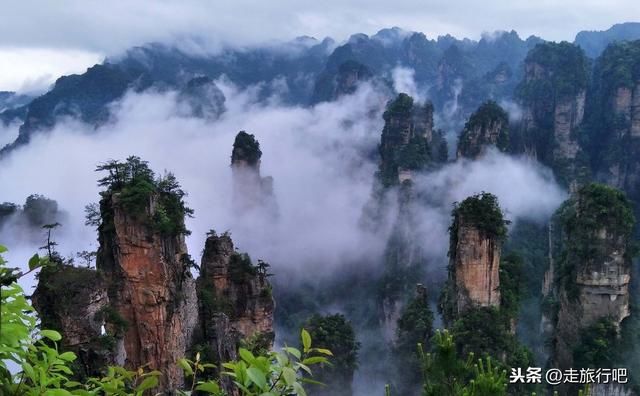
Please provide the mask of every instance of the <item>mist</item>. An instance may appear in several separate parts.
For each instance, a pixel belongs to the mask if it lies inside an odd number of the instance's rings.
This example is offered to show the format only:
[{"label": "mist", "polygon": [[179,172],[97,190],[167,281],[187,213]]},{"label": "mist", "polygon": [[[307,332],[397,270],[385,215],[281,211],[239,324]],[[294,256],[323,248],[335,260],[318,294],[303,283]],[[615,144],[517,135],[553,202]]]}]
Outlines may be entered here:
[{"label": "mist", "polygon": [[[122,159],[135,154],[148,162],[156,174],[172,171],[187,193],[186,203],[195,210],[195,217],[187,219],[187,228],[193,232],[187,239],[189,253],[199,261],[207,231],[230,232],[237,248],[271,264],[277,287],[334,279],[345,268],[356,265],[364,271],[379,270],[390,229],[373,234],[360,227],[363,208],[370,198],[378,159],[374,157],[383,126],[382,113],[387,99],[368,84],[362,84],[354,94],[309,108],[282,105],[276,94],[267,100],[258,100],[259,86],[241,90],[224,78],[215,81],[224,94],[226,111],[216,120],[190,117],[175,92],[129,93],[111,107],[114,121],[97,129],[72,119],[61,120],[51,132],[35,135],[29,144],[17,149],[4,159],[0,168],[1,200],[21,204],[29,194],[38,193],[56,200],[65,214],[63,225],[55,234],[58,250],[65,257],[74,256],[77,251],[97,249],[97,231],[84,224],[84,206],[100,199],[95,166],[109,159]],[[446,274],[451,205],[483,190],[497,195],[507,218],[513,222],[523,219],[545,222],[567,195],[555,182],[549,170],[532,161],[490,151],[477,161],[460,160],[448,163],[437,170],[416,175],[414,180],[419,199],[417,203],[418,237],[423,243],[430,267],[424,272],[429,279],[415,279],[432,285],[439,283]],[[258,209],[238,215],[232,204],[233,187],[230,158],[234,137],[240,129],[256,135],[262,150],[261,175],[273,177],[278,213],[277,219]],[[8,246],[9,265],[25,268],[27,261],[43,244],[45,235],[24,237],[26,231],[19,222],[9,222],[0,231],[0,243]],[[411,70],[395,70],[394,76],[396,91],[415,90]],[[368,385],[381,385],[359,375],[356,380],[356,394],[368,394]],[[379,342],[368,338],[367,329],[359,329],[362,344]],[[34,284],[34,277],[21,280],[29,295]],[[342,306],[326,307],[326,313],[343,312]],[[390,204],[385,215],[392,218],[398,208]]]},{"label": "mist", "polygon": [[[363,84],[355,94],[310,108],[282,106],[277,99],[259,102],[256,96],[257,89],[240,90],[222,78],[217,83],[225,95],[227,111],[216,121],[187,117],[175,93],[129,93],[111,108],[115,121],[97,129],[70,119],[64,120],[50,133],[36,135],[30,144],[16,150],[4,160],[0,172],[0,184],[4,186],[0,200],[21,203],[30,194],[39,193],[55,200],[68,214],[67,221],[55,234],[62,256],[72,256],[79,251],[96,249],[97,232],[84,224],[84,206],[99,199],[95,166],[109,159],[123,159],[132,154],[148,161],[158,175],[168,170],[174,173],[188,194],[186,203],[195,210],[195,217],[187,220],[187,226],[193,233],[187,240],[190,255],[199,259],[207,230],[230,231],[238,249],[271,263],[275,272],[318,279],[334,273],[345,263],[378,263],[390,230],[372,236],[358,226],[363,207],[369,198],[378,161],[370,155],[376,150],[383,124],[381,115],[385,101],[370,85]],[[482,190],[496,194],[511,221],[521,218],[546,220],[565,197],[547,169],[525,159],[490,152],[476,162],[460,161],[450,163],[437,171],[420,175],[415,179],[417,191],[428,198],[420,207],[420,232],[435,262],[446,263],[450,205]],[[241,130],[255,134],[263,151],[262,174],[272,176],[280,215],[275,222],[258,211],[237,217],[232,209],[231,150],[236,133]],[[0,234],[0,240],[10,248],[8,258],[13,266],[23,266],[42,242],[12,237],[21,232],[5,226]],[[395,71],[398,89],[415,88],[410,70]]]},{"label": "mist", "polygon": [[[376,164],[366,157],[377,145],[382,127],[381,111],[384,101],[368,86],[364,86],[355,94],[337,102],[319,105],[312,109],[259,104],[255,99],[254,90],[239,91],[227,82],[220,80],[219,85],[227,98],[227,112],[216,122],[184,117],[174,93],[129,94],[112,109],[116,121],[97,130],[72,120],[64,120],[50,133],[40,134],[28,145],[15,151],[3,161],[0,171],[0,183],[4,186],[0,200],[22,203],[27,195],[38,193],[56,200],[69,214],[68,222],[56,232],[59,252],[66,256],[82,250],[95,250],[97,233],[84,224],[84,205],[99,200],[95,165],[110,159],[123,159],[130,155],[137,155],[148,161],[157,174],[172,171],[189,195],[186,200],[195,211],[195,217],[186,221],[193,234],[187,240],[190,253],[196,258],[200,256],[207,230],[229,231],[240,250],[249,252],[253,257],[268,260],[276,271],[307,271],[308,267],[322,264],[323,271],[333,271],[335,263],[377,253],[380,243],[357,231],[361,208],[369,195]],[[269,224],[258,215],[235,218],[231,209],[231,184],[230,156],[234,138],[239,129],[255,134],[263,151],[262,174],[274,176],[274,188],[281,214],[278,222]],[[40,245],[12,239],[16,245],[10,246],[8,258],[14,266],[23,265]],[[5,227],[0,238],[4,242],[17,231]]]}]

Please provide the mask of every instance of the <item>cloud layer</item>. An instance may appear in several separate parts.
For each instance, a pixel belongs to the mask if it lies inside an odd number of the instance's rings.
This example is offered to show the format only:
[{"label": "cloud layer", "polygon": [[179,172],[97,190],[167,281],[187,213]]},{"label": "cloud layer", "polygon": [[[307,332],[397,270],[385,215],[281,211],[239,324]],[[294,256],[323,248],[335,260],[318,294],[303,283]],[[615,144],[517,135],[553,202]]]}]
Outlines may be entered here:
[{"label": "cloud layer", "polygon": [[[179,43],[187,47],[201,47],[214,50],[223,44],[250,45],[278,40],[288,40],[305,34],[320,39],[329,36],[341,41],[356,33],[372,34],[381,29],[396,26],[409,30],[423,32],[430,38],[448,34],[461,38],[479,39],[484,32],[515,29],[524,37],[534,34],[550,40],[573,40],[577,32],[583,30],[604,30],[615,24],[640,16],[640,8],[635,0],[537,1],[518,0],[507,2],[496,0],[475,1],[461,0],[442,2],[431,0],[366,1],[362,0],[294,1],[262,2],[251,0],[222,1],[190,0],[177,2],[161,1],[152,4],[122,0],[103,2],[95,0],[68,0],[62,6],[55,2],[25,0],[3,7],[0,24],[0,90],[15,89],[37,82],[36,88],[40,89],[61,75],[79,71],[105,56],[113,56],[131,47],[151,42]],[[56,54],[45,55],[53,50]]]},{"label": "cloud layer", "polygon": [[[112,108],[117,121],[96,130],[72,120],[61,122],[51,133],[40,135],[5,159],[0,169],[1,201],[23,202],[29,194],[38,193],[57,200],[70,217],[58,234],[59,249],[64,256],[96,248],[96,232],[84,225],[84,205],[98,200],[96,165],[108,159],[123,159],[130,155],[138,155],[148,161],[155,172],[172,171],[189,194],[187,201],[195,210],[195,217],[187,222],[194,234],[187,239],[190,253],[199,260],[206,232],[213,228],[220,232],[229,230],[240,249],[270,262],[276,271],[319,278],[338,270],[344,265],[356,263],[377,264],[388,235],[371,236],[358,227],[363,207],[369,198],[377,164],[374,156],[382,127],[381,111],[385,100],[365,84],[354,95],[310,108],[286,107],[273,100],[268,105],[257,103],[253,90],[240,91],[220,80],[228,111],[217,122],[185,117],[174,93],[130,93]],[[547,171],[525,160],[491,153],[479,161],[450,163],[440,170],[416,178],[417,188],[430,198],[420,208],[420,232],[434,262],[446,263],[447,233],[451,203],[485,190],[496,194],[510,219],[524,218],[545,219],[565,197]],[[240,129],[255,134],[263,151],[262,174],[272,176],[280,214],[278,222],[261,215],[236,216],[231,206],[232,192],[230,155],[234,137]],[[16,230],[5,229],[0,239],[12,249],[9,257],[14,265],[21,265],[37,249],[38,243],[14,238]]]}]

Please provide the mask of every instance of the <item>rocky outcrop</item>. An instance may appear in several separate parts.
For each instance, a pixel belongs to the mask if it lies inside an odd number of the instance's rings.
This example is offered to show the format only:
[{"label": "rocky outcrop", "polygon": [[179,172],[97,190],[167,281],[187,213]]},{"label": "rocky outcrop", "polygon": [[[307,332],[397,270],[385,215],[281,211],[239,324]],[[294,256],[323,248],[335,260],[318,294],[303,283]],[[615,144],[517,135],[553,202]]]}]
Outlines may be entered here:
[{"label": "rocky outcrop", "polygon": [[385,125],[382,134],[380,148],[380,165],[378,179],[384,187],[401,184],[403,181],[412,179],[413,172],[425,169],[429,164],[442,160],[439,154],[442,150],[442,146],[446,144],[441,134],[433,131],[433,106],[429,103],[424,104],[414,103],[413,98],[403,92],[387,104],[387,109],[384,114]]},{"label": "rocky outcrop", "polygon": [[[91,214],[89,223],[98,227],[99,248],[96,261],[97,270],[66,265],[55,252],[50,253],[61,265],[42,269],[34,300],[46,327],[58,330],[63,334],[63,349],[77,352],[80,371],[75,373],[82,378],[102,375],[108,365],[119,365],[131,370],[157,370],[161,373],[159,390],[171,395],[184,385],[183,373],[177,361],[201,351],[203,361],[219,364],[236,359],[239,345],[263,354],[272,347],[274,303],[267,278],[269,265],[261,261],[253,265],[248,255],[236,252],[229,236],[210,233],[207,238],[197,283],[189,270],[197,266],[186,252],[185,237],[189,232],[185,227],[184,217],[194,212],[182,201],[185,194],[171,173],[157,179],[145,162],[136,157],[130,157],[125,162],[111,161],[97,168],[109,174],[98,181],[105,189],[101,194],[99,212]],[[234,156],[237,161],[251,162],[250,156],[236,152]],[[222,382],[230,395],[234,395],[228,379]]]},{"label": "rocky outcrop", "polygon": [[459,313],[471,306],[497,306],[500,300],[499,279],[500,245],[492,238],[487,238],[475,225],[467,223],[464,218],[459,218],[457,244],[453,261],[455,267],[457,295],[457,307]]},{"label": "rocky outcrop", "polygon": [[384,278],[382,282],[380,310],[380,321],[382,330],[386,340],[393,343],[397,340],[397,324],[404,309],[406,300],[410,297],[411,287],[421,278],[425,265],[425,254],[419,237],[417,215],[415,205],[415,194],[411,180],[405,180],[398,190],[398,214],[384,251]]},{"label": "rocky outcrop", "polygon": [[177,360],[185,356],[191,341],[191,336],[197,321],[197,308],[195,282],[190,273],[187,251],[183,233],[163,233],[149,221],[158,217],[160,193],[151,193],[147,198],[142,213],[134,212],[119,191],[103,194],[101,202],[102,223],[100,227],[97,266],[107,281],[109,304],[114,311],[127,325],[122,337],[118,342],[120,356],[117,362],[130,369],[146,366],[150,369],[162,371],[161,388],[168,390],[175,389],[183,383],[183,372],[176,364]]},{"label": "rocky outcrop", "polygon": [[44,267],[39,274],[37,287],[32,296],[32,302],[40,317],[42,328],[57,330],[64,335],[61,346],[63,350],[76,352],[77,357],[74,374],[79,379],[103,375],[104,368],[115,363],[115,336],[122,336],[122,325],[113,314],[110,309],[105,281],[97,271],[87,268],[79,268],[59,262],[54,266]]},{"label": "rocky outcrop", "polygon": [[579,170],[576,166],[575,160],[580,150],[578,135],[580,133],[585,111],[586,90],[588,82],[588,61],[582,49],[569,43],[546,43],[540,44],[530,51],[525,61],[525,74],[523,82],[517,87],[517,93],[523,109],[522,126],[523,150],[527,153],[553,169],[557,177],[567,186],[575,185]]},{"label": "rocky outcrop", "polygon": [[608,168],[603,170],[606,183],[628,192],[634,197],[638,197],[640,193],[640,161],[634,155],[640,147],[640,79],[633,88],[625,87],[618,87],[611,98],[609,111],[614,115],[608,128],[612,136],[607,140],[611,142],[609,152],[604,155]]},{"label": "rocky outcrop", "polygon": [[372,198],[364,210],[363,223],[373,231],[379,231],[387,218],[385,214],[385,208],[392,204],[390,191],[397,191],[397,203],[398,211],[391,221],[392,231],[387,241],[384,257],[384,273],[379,298],[380,320],[382,330],[387,341],[395,342],[397,323],[407,299],[411,297],[411,289],[420,278],[425,266],[425,255],[420,241],[415,204],[416,196],[413,186],[414,174],[446,160],[446,156],[442,157],[442,151],[446,151],[446,144],[440,132],[433,131],[433,107],[430,103],[424,104],[415,103],[409,95],[402,93],[387,104],[387,108],[383,116],[385,123],[379,148],[380,156],[380,163],[373,190]]},{"label": "rocky outcrop", "polygon": [[506,225],[496,199],[492,194],[484,193],[466,199],[456,206],[453,212],[453,223],[450,229],[450,252],[449,277],[441,299],[441,308],[445,321],[450,323],[467,311],[473,308],[486,307],[499,307],[501,302],[500,289],[500,264],[502,244],[506,234]]},{"label": "rocky outcrop", "polygon": [[277,206],[273,191],[273,177],[262,177],[260,169],[262,153],[259,142],[255,139],[254,135],[249,134],[244,131],[240,131],[236,136],[233,147],[231,159],[231,164],[233,180],[233,199],[234,209],[241,215],[254,210],[262,211],[270,216],[277,217]]},{"label": "rocky outcrop", "polygon": [[200,268],[201,272],[197,282],[197,289],[199,304],[199,325],[195,341],[200,349],[204,350],[207,360],[220,363],[237,359],[237,348],[244,342],[246,347],[256,350],[270,350],[274,339],[273,318],[275,305],[271,292],[271,286],[268,281],[267,264],[260,261],[254,267],[248,255],[237,252],[229,235],[225,233],[219,236],[213,232],[208,235],[205,246]]},{"label": "rocky outcrop", "polygon": [[217,119],[226,109],[225,104],[226,99],[223,93],[211,78],[204,76],[191,79],[180,91],[177,98],[179,103],[186,108],[182,109],[186,114],[184,115],[213,120]]},{"label": "rocky outcrop", "polygon": [[316,103],[326,101],[333,101],[345,95],[353,94],[361,83],[369,81],[373,78],[373,74],[369,68],[360,62],[353,60],[347,60],[339,65],[336,70],[327,70],[319,75],[318,79],[315,84],[312,102]]},{"label": "rocky outcrop", "polygon": [[509,122],[507,113],[496,103],[492,101],[488,101],[479,108],[470,118],[467,122],[459,138],[457,153],[458,158],[466,158],[475,159],[484,154],[489,147],[494,147],[501,151],[506,151],[508,148],[508,134]]},{"label": "rocky outcrop", "polygon": [[[622,192],[603,185],[589,184],[581,188],[562,209],[559,215],[563,233],[563,252],[561,261],[557,263],[556,276],[559,280],[555,291],[559,304],[554,342],[553,359],[557,367],[564,368],[577,367],[601,367],[601,362],[589,361],[590,353],[585,353],[585,349],[594,347],[584,342],[595,331],[593,325],[602,328],[611,325],[614,335],[600,336],[607,342],[614,343],[622,321],[629,315],[629,287],[631,272],[631,236],[634,224],[634,220],[630,204]],[[607,351],[613,355],[614,351]]]}]

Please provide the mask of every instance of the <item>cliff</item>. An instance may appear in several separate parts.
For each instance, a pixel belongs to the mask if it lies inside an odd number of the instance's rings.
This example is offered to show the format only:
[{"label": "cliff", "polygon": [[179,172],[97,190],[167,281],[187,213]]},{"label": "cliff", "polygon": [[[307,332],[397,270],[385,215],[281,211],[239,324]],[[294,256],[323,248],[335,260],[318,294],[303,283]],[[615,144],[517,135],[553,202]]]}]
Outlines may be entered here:
[{"label": "cliff", "polygon": [[[556,264],[556,294],[559,304],[555,329],[553,359],[557,367],[563,368],[576,367],[601,367],[603,363],[615,364],[616,358],[615,346],[618,340],[622,321],[629,316],[629,287],[631,272],[631,237],[634,224],[634,219],[630,204],[622,192],[603,185],[589,184],[580,188],[570,201],[561,208],[560,219],[563,234],[562,253]],[[602,352],[609,356],[604,363],[599,357]],[[599,351],[597,345],[606,345],[605,351]],[[591,341],[599,338],[597,344]]]},{"label": "cliff", "polygon": [[277,206],[273,192],[273,177],[262,177],[260,169],[262,153],[259,142],[256,140],[254,135],[249,134],[244,131],[240,131],[236,136],[233,146],[231,159],[231,163],[233,182],[233,197],[234,209],[241,215],[249,211],[255,210],[259,210],[263,211],[270,216],[277,216]]},{"label": "cliff", "polygon": [[373,78],[373,74],[368,67],[361,63],[354,60],[348,60],[339,65],[336,70],[328,70],[319,75],[315,85],[312,100],[313,103],[328,101],[333,101],[345,95],[351,94],[355,92],[359,84],[364,82],[369,81]]},{"label": "cliff", "polygon": [[598,59],[594,68],[594,83],[590,93],[588,118],[592,144],[589,148],[591,155],[596,179],[624,191],[635,202],[640,202],[640,159],[637,154],[640,150],[640,40],[632,42],[615,44],[608,47]]},{"label": "cliff", "polygon": [[[187,252],[184,236],[189,233],[183,220],[194,212],[184,203],[185,194],[171,173],[157,178],[146,162],[130,156],[125,162],[111,161],[99,166],[97,170],[108,174],[98,182],[103,188],[98,212],[89,214],[88,224],[97,225],[99,246],[96,261],[96,270],[68,265],[55,253],[59,265],[43,268],[33,297],[44,326],[60,331],[63,336],[62,349],[75,351],[79,358],[74,371],[79,378],[103,375],[107,365],[118,365],[134,371],[141,367],[162,372],[159,389],[170,394],[184,385],[183,371],[177,364],[178,360],[201,351],[203,361],[218,364],[236,359],[239,345],[261,354],[271,349],[274,337],[273,326],[274,303],[267,273],[269,265],[261,261],[253,265],[248,255],[236,252],[229,236],[210,233],[207,238],[197,283],[189,270],[196,266]],[[232,393],[227,379],[223,384]]]},{"label": "cliff", "polygon": [[525,58],[525,78],[517,88],[517,96],[523,108],[521,131],[524,151],[544,164],[550,166],[561,182],[568,186],[574,184],[578,176],[580,166],[575,163],[580,151],[579,140],[584,114],[589,63],[582,49],[566,42],[538,44]]},{"label": "cliff", "polygon": [[122,336],[122,323],[114,315],[110,308],[105,281],[99,273],[93,269],[73,267],[60,261],[54,266],[44,267],[39,273],[37,286],[32,296],[32,302],[38,312],[43,328],[59,330],[64,335],[61,346],[62,350],[75,352],[78,358],[74,363],[74,376],[79,379],[103,375],[102,369],[115,363],[115,336]]},{"label": "cliff", "polygon": [[457,157],[475,159],[484,154],[489,147],[495,147],[501,151],[507,151],[509,142],[509,123],[508,114],[496,103],[492,101],[488,101],[478,108],[478,109],[470,118],[467,122],[459,138],[457,150]]},{"label": "cliff", "polygon": [[449,277],[441,303],[441,308],[446,321],[450,322],[459,317],[464,312],[472,308],[483,307],[499,307],[501,299],[500,292],[500,264],[502,243],[506,235],[506,222],[503,217],[496,198],[492,194],[485,193],[467,198],[455,207],[452,213],[453,222],[450,230]]},{"label": "cliff", "polygon": [[[433,106],[429,103],[424,104],[414,103],[413,98],[406,94],[402,93],[389,102],[383,116],[385,123],[382,133],[379,149],[380,157],[379,169],[375,178],[372,198],[365,208],[363,220],[368,227],[375,231],[379,230],[385,219],[385,210],[390,206],[392,197],[397,199],[397,210],[392,219],[392,231],[387,241],[384,256],[384,269],[379,296],[380,322],[386,341],[395,343],[397,323],[407,299],[411,297],[411,290],[416,283],[420,281],[426,266],[425,255],[420,241],[415,204],[417,198],[413,186],[413,180],[415,173],[434,167],[447,159],[441,152],[446,150],[446,143],[440,132],[433,131]],[[397,192],[397,196],[390,195],[390,191]]]},{"label": "cliff", "polygon": [[275,305],[271,292],[271,286],[268,281],[267,264],[260,261],[255,267],[248,256],[237,252],[229,235],[225,233],[219,236],[213,232],[208,235],[203,253],[197,285],[199,321],[198,330],[195,336],[195,349],[204,351],[203,359],[218,363],[237,359],[237,348],[242,345],[255,351],[270,350],[274,339],[273,318]]},{"label": "cliff", "polygon": [[153,189],[147,194],[131,196],[131,188],[137,190],[143,186],[135,176],[130,183],[136,183],[122,189],[111,189],[104,194],[100,204],[102,220],[99,230],[99,247],[97,259],[97,268],[107,280],[108,294],[110,306],[128,325],[118,341],[118,363],[132,370],[147,364],[149,369],[162,371],[161,385],[163,389],[170,390],[182,385],[184,375],[175,362],[186,355],[197,319],[197,308],[195,283],[189,270],[188,256],[183,232],[163,232],[158,220],[178,221],[174,226],[183,227],[184,214],[173,219],[163,219],[167,214],[167,193]]},{"label": "cliff", "polygon": [[407,180],[411,180],[414,172],[426,169],[431,164],[442,160],[440,153],[445,142],[441,135],[433,131],[433,106],[429,103],[424,104],[414,103],[413,98],[406,94],[401,93],[393,100],[389,102],[383,115],[385,123],[382,133],[379,149],[380,157],[380,164],[377,180],[385,187],[396,186]]}]

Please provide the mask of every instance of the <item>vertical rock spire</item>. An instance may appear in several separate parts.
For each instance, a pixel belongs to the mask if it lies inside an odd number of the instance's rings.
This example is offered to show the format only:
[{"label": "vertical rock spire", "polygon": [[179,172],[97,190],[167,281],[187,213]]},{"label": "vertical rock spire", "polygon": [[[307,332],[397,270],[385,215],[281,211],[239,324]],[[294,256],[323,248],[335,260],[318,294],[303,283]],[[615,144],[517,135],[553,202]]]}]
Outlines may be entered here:
[{"label": "vertical rock spire", "polygon": [[273,178],[269,176],[262,178],[260,169],[262,153],[259,142],[255,138],[255,136],[244,131],[240,131],[236,136],[233,146],[231,160],[231,164],[233,180],[233,202],[235,210],[241,215],[254,210],[261,210],[271,216],[277,216],[277,206],[273,191]]}]

